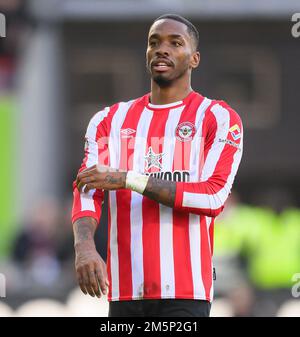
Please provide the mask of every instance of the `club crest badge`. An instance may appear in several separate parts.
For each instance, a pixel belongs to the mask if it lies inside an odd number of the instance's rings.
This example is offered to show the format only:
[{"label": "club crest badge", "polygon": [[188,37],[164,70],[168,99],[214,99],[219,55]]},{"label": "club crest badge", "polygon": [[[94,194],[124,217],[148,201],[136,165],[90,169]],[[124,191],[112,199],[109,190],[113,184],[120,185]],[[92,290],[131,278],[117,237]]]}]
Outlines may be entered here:
[{"label": "club crest badge", "polygon": [[178,125],[176,129],[176,139],[182,142],[184,142],[191,141],[193,138],[196,132],[196,130],[195,125],[189,122],[183,122]]}]

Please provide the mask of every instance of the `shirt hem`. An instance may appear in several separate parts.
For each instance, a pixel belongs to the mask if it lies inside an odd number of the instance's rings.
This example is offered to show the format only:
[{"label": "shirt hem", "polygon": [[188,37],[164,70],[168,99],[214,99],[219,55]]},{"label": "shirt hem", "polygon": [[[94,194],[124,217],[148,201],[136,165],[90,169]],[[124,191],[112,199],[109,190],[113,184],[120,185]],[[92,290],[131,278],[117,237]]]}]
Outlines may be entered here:
[{"label": "shirt hem", "polygon": [[136,296],[125,296],[121,297],[118,297],[108,298],[109,303],[110,302],[117,301],[121,301],[140,300],[148,300],[154,299],[152,300],[159,299],[178,299],[197,300],[202,300],[207,301],[211,303],[212,301],[212,299],[204,297],[179,296],[173,297],[175,296],[163,296],[165,297],[159,296],[144,297]]}]

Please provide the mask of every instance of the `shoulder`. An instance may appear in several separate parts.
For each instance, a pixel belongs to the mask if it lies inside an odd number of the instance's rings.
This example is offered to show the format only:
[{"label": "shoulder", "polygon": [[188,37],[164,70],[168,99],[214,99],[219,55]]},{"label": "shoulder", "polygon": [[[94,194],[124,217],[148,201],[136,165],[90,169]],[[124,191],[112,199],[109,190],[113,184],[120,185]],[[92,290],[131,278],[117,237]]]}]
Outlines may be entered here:
[{"label": "shoulder", "polygon": [[231,107],[228,103],[222,100],[217,100],[213,99],[212,98],[211,103],[206,112],[206,116],[207,122],[213,122],[214,124],[225,123],[223,122],[228,123],[229,126],[236,124],[237,124],[242,127],[242,121],[240,116],[235,109]]},{"label": "shoulder", "polygon": [[91,127],[96,127],[96,128],[101,124],[109,123],[117,112],[119,111],[123,111],[129,109],[132,104],[142,98],[137,98],[127,101],[122,101],[106,107],[99,111],[94,114],[89,123],[90,128]]}]

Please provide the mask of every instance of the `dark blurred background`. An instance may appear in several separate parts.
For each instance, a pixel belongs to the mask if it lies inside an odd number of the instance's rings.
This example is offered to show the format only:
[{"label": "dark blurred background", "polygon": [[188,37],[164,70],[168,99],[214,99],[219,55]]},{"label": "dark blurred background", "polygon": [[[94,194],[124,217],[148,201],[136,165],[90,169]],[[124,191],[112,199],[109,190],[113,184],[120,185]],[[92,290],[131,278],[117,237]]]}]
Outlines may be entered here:
[{"label": "dark blurred background", "polygon": [[[6,297],[1,297],[0,302],[15,314],[26,315],[17,308],[34,299],[47,298],[66,305],[71,291],[76,287],[73,263],[73,242],[70,215],[72,196],[71,186],[83,157],[84,135],[89,120],[95,112],[118,101],[126,101],[143,95],[150,90],[150,81],[145,66],[145,54],[149,27],[154,19],[163,13],[178,13],[190,19],[200,31],[201,66],[193,73],[193,89],[208,97],[226,100],[242,117],[245,131],[243,159],[224,213],[216,221],[215,265],[217,273],[214,315],[234,316],[251,316],[300,315],[299,294],[291,291],[300,277],[300,167],[298,131],[300,121],[299,107],[300,39],[292,35],[292,15],[300,11],[300,1],[216,0],[208,1],[192,0],[125,0],[121,1],[83,0],[0,0],[0,12],[6,17],[6,37],[0,37],[0,146],[1,154],[0,177],[1,188],[0,203],[0,271],[6,278]],[[97,246],[102,256],[106,258],[106,204],[97,235]]]}]

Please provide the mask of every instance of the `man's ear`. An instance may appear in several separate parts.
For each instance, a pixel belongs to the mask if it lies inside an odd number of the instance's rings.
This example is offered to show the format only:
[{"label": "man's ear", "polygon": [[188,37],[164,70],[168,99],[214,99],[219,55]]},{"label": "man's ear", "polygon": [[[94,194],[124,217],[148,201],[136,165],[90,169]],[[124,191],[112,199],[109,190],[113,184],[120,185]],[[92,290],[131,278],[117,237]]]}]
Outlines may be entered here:
[{"label": "man's ear", "polygon": [[200,62],[200,52],[198,51],[196,51],[192,54],[191,59],[191,67],[194,69],[198,67]]}]

